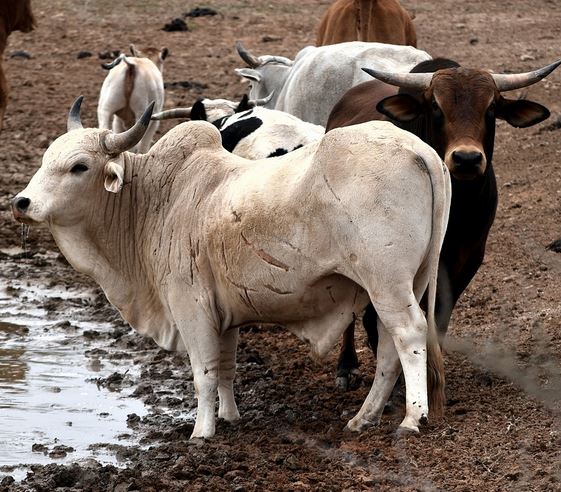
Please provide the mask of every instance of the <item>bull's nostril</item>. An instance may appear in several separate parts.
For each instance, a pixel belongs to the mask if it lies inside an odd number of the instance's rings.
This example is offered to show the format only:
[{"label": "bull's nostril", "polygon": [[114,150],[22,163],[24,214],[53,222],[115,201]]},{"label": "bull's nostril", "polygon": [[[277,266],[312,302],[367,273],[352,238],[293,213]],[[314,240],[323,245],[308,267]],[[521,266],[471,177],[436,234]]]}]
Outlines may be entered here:
[{"label": "bull's nostril", "polygon": [[21,212],[25,212],[29,206],[30,204],[30,199],[28,198],[22,197],[18,197],[14,199],[14,205],[17,210]]},{"label": "bull's nostril", "polygon": [[475,151],[471,151],[467,152],[463,151],[455,151],[452,153],[452,157],[456,165],[469,167],[470,166],[476,166],[482,162],[483,156],[481,152]]}]

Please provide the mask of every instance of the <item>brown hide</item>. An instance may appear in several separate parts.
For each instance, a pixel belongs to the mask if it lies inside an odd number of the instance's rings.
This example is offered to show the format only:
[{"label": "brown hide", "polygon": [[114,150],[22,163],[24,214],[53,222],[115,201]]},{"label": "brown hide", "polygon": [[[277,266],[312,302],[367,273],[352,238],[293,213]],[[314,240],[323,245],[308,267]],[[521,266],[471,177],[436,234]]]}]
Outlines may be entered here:
[{"label": "brown hide", "polygon": [[31,0],[1,0],[0,3],[0,131],[2,128],[3,117],[6,109],[8,88],[1,61],[2,55],[6,47],[8,36],[14,31],[30,32],[35,26],[35,20],[31,8]]},{"label": "brown hide", "polygon": [[372,80],[360,84],[348,90],[342,98],[336,103],[331,112],[326,127],[326,132],[332,129],[366,122],[376,120],[386,120],[387,118],[376,109],[376,103],[385,98],[397,94],[399,88],[389,85],[377,80]]},{"label": "brown hide", "polygon": [[337,0],[326,12],[320,24],[316,45],[320,46],[352,41],[378,42],[391,44],[416,46],[416,35],[410,14],[401,6],[398,0]]}]

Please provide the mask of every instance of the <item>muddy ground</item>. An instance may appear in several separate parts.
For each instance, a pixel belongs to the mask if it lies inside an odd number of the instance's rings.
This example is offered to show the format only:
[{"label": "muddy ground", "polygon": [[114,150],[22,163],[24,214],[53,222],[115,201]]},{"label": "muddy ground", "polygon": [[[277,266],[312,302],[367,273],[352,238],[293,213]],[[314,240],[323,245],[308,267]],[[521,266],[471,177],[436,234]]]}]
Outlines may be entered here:
[{"label": "muddy ground", "polygon": [[[419,437],[397,438],[395,432],[404,411],[400,400],[386,413],[380,426],[358,435],[343,432],[344,423],[358,410],[374,374],[375,362],[363,341],[359,342],[363,379],[358,388],[343,394],[334,385],[335,352],[320,366],[310,360],[307,347],[283,330],[243,332],[235,390],[243,420],[236,427],[219,423],[215,439],[188,441],[193,423],[187,416],[195,404],[190,372],[179,355],[164,352],[123,325],[102,297],[83,308],[95,321],[113,320],[114,329],[97,334],[141,372],[135,379],[120,373],[106,384],[133,386],[151,410],[146,418],[129,417],[129,431],[141,437],[139,446],[114,446],[114,452],[128,464],[123,468],[96,464],[36,466],[20,484],[4,477],[0,490],[176,490],[525,490],[561,490],[561,322],[560,255],[544,248],[561,235],[561,131],[555,123],[561,112],[561,75],[559,71],[523,93],[550,108],[553,116],[543,124],[522,131],[498,123],[494,162],[500,190],[500,204],[484,264],[455,310],[446,356],[448,406],[443,420],[431,422]],[[190,81],[193,88],[168,87],[166,107],[191,103],[199,96],[238,98],[245,90],[232,69],[242,65],[232,50],[237,38],[257,53],[293,56],[301,47],[314,42],[316,24],[329,2],[312,0],[206,2],[220,15],[188,19],[189,32],[163,32],[163,25],[199,4],[177,0],[109,1],[34,0],[39,27],[32,34],[13,34],[3,60],[12,89],[4,129],[0,136],[0,249],[21,245],[20,227],[11,218],[8,200],[28,182],[48,144],[65,130],[66,113],[74,97],[84,93],[83,122],[94,126],[97,95],[104,76],[97,53],[126,48],[128,44],[166,46],[172,51],[165,68],[166,82]],[[454,58],[465,65],[504,71],[526,71],[561,58],[561,2],[557,0],[408,1],[404,4],[415,10],[419,47],[434,55]],[[31,229],[26,247],[39,255],[26,258],[0,260],[2,279],[21,278],[58,287],[93,284],[54,256],[40,253],[57,250],[47,230]],[[11,52],[22,49],[31,53],[31,59],[9,58]],[[92,57],[76,58],[83,49],[92,52]],[[166,122],[160,133],[172,127]],[[104,352],[93,354],[103,360]]]}]

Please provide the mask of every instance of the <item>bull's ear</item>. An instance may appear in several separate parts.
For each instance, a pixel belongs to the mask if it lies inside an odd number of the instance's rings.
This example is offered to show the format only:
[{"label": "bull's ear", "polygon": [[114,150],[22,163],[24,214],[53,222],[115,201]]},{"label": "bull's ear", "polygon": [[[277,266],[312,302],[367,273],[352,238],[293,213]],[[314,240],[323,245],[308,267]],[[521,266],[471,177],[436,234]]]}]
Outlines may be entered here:
[{"label": "bull's ear", "polygon": [[199,120],[208,121],[208,118],[204,104],[202,99],[198,99],[193,105],[191,109],[190,118],[192,120]]},{"label": "bull's ear", "polygon": [[391,119],[403,123],[410,122],[419,116],[422,111],[422,107],[421,103],[411,96],[407,94],[399,94],[387,97],[379,102],[376,107],[377,111]]},{"label": "bull's ear", "polygon": [[104,186],[107,191],[114,193],[118,193],[122,188],[124,180],[124,162],[122,156],[119,160],[115,159],[110,160],[105,166],[104,175],[105,177],[104,182]]},{"label": "bull's ear", "polygon": [[248,68],[243,68],[239,69],[235,69],[235,72],[242,77],[253,81],[260,82],[262,79],[262,75],[256,70]]},{"label": "bull's ear", "polygon": [[167,47],[163,47],[159,54],[159,58],[162,62],[168,57],[169,53],[169,51]]},{"label": "bull's ear", "polygon": [[249,99],[247,94],[244,94],[238,105],[235,110],[235,113],[239,113],[253,108],[249,105]]},{"label": "bull's ear", "polygon": [[514,127],[523,128],[531,126],[541,122],[548,118],[550,114],[549,110],[545,107],[537,103],[527,100],[514,100],[502,98],[498,102],[496,112],[496,117],[504,120]]}]

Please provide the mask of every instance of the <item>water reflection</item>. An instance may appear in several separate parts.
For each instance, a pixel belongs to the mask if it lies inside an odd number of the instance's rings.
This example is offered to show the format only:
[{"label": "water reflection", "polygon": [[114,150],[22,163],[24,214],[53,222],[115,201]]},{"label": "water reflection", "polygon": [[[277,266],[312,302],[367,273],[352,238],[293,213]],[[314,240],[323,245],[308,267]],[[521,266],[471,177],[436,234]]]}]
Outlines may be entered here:
[{"label": "water reflection", "polygon": [[[84,352],[100,346],[109,351],[106,340],[90,340],[82,335],[85,330],[111,331],[112,327],[107,323],[91,322],[91,313],[85,312],[82,301],[87,297],[87,293],[74,290],[63,291],[28,285],[24,282],[6,281],[0,278],[0,475],[7,473],[21,479],[26,472],[10,470],[13,465],[55,462],[48,454],[32,452],[32,445],[44,445],[48,449],[61,444],[72,447],[75,451],[55,461],[59,463],[93,457],[104,463],[115,463],[116,459],[105,449],[92,451],[88,449],[93,443],[125,443],[116,437],[131,430],[126,426],[127,414],[134,413],[143,416],[146,411],[141,401],[128,397],[127,392],[110,392],[88,381],[97,377],[106,377],[114,372],[136,371],[128,362],[102,357],[87,358]],[[55,312],[49,312],[48,306],[54,299],[58,304]]]}]

